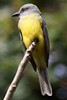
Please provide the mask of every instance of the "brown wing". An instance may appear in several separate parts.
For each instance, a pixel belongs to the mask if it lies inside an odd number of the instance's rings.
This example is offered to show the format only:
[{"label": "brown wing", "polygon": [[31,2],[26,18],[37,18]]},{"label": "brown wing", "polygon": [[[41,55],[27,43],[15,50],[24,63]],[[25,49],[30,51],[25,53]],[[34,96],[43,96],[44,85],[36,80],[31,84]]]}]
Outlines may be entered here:
[{"label": "brown wing", "polygon": [[43,18],[41,19],[43,19],[42,22],[42,27],[43,33],[45,44],[45,59],[47,67],[48,67],[48,63],[49,55],[50,48],[49,43],[48,32],[47,31],[46,24]]}]

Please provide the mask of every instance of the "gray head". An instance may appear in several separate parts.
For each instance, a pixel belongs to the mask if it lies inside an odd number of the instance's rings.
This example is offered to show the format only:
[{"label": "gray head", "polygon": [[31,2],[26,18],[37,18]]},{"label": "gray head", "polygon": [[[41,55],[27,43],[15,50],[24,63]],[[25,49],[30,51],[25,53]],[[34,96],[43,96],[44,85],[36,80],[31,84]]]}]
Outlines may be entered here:
[{"label": "gray head", "polygon": [[22,16],[27,15],[31,13],[34,13],[41,14],[41,13],[37,6],[33,4],[26,4],[20,8],[20,10],[12,15],[13,17],[16,16]]}]

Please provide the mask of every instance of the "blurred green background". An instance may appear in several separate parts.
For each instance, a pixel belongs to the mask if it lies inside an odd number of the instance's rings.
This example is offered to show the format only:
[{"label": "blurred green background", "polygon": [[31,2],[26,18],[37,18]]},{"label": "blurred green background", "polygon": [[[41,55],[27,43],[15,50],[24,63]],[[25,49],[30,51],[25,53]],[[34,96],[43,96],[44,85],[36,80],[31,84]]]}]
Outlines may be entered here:
[{"label": "blurred green background", "polygon": [[43,14],[45,20],[47,24],[47,28],[49,33],[50,44],[51,50],[49,62],[49,77],[52,85],[53,91],[53,95],[52,97],[48,97],[47,95],[43,97],[40,92],[40,89],[37,75],[34,71],[30,64],[28,64],[25,70],[24,75],[17,88],[12,98],[12,100],[54,100],[67,100],[67,0],[0,0],[0,100],[2,100],[15,74],[18,66],[23,56],[22,47],[22,43],[21,43],[18,29],[17,24],[18,19],[13,18],[11,17],[14,12],[18,11],[19,8],[24,4],[29,3],[33,3],[37,5]]}]

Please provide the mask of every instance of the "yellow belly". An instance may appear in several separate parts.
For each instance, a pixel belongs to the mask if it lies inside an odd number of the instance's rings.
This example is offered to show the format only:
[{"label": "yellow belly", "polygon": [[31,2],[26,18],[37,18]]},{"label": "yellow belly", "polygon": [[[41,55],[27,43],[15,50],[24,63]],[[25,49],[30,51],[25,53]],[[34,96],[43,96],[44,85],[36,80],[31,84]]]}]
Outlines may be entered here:
[{"label": "yellow belly", "polygon": [[[36,59],[42,60],[41,56],[42,58],[44,55],[44,44],[45,46],[44,40],[42,28],[42,24],[40,19],[37,15],[31,14],[32,15],[28,15],[20,19],[19,22],[18,26],[22,33],[23,39],[24,45],[25,43],[26,48],[28,48],[32,41],[36,38],[40,39],[39,40],[39,42],[36,47],[33,53],[34,59]],[[39,58],[40,58],[41,59],[39,59]],[[44,58],[44,60],[45,60],[45,59]]]}]

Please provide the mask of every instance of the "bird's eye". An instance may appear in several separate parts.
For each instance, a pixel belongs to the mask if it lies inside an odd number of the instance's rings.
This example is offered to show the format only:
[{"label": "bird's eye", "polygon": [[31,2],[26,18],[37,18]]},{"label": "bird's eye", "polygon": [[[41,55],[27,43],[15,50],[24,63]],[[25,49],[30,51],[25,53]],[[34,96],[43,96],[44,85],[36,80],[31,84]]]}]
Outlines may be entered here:
[{"label": "bird's eye", "polygon": [[23,7],[21,11],[24,12],[24,11]]},{"label": "bird's eye", "polygon": [[21,8],[20,11],[21,12],[27,11],[29,8],[30,7],[23,7],[25,8]]},{"label": "bird's eye", "polygon": [[25,10],[25,11],[29,9],[29,7],[27,7],[23,9]]}]

